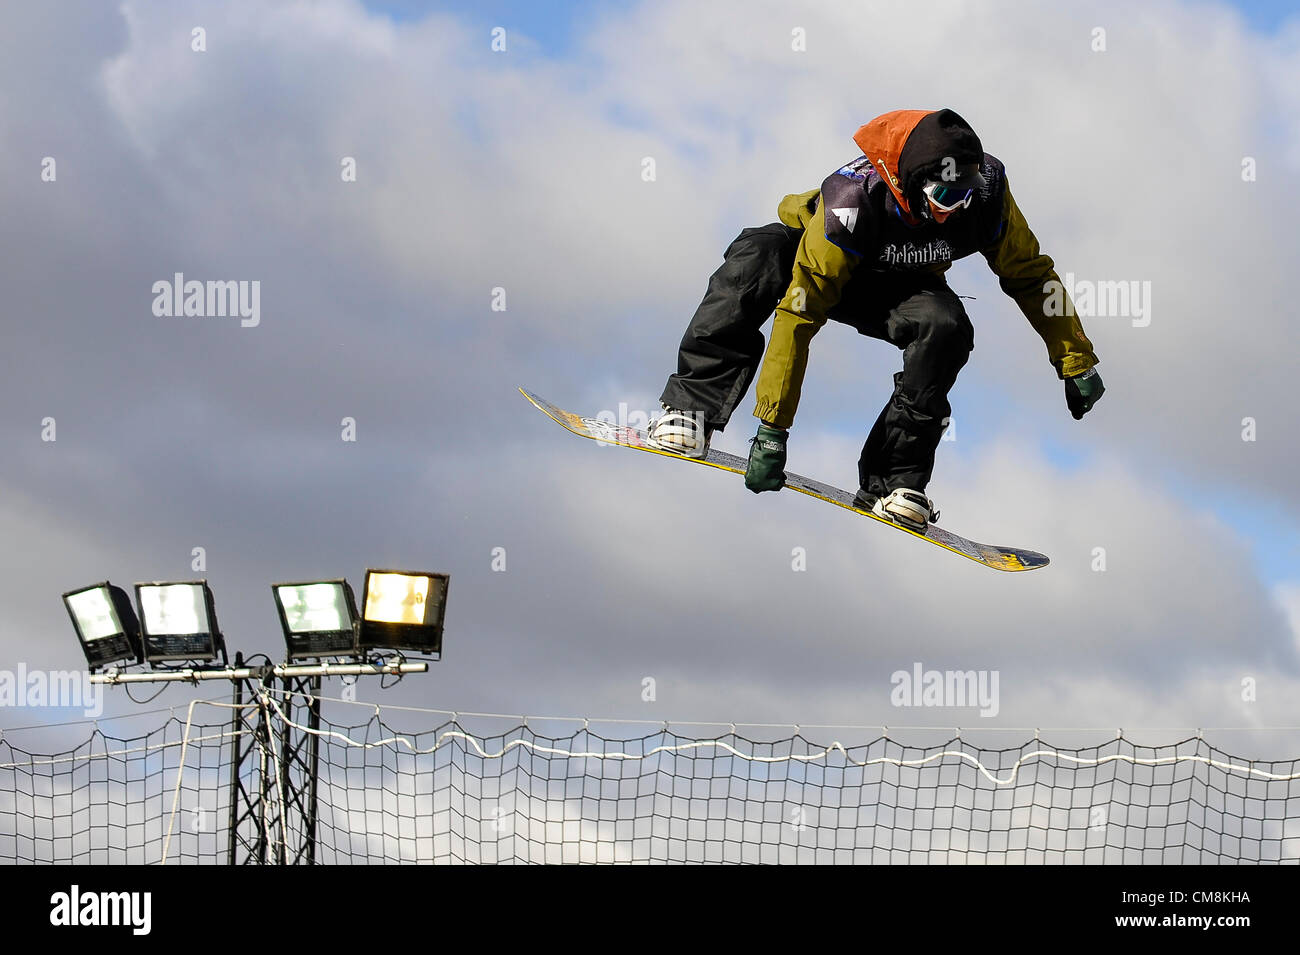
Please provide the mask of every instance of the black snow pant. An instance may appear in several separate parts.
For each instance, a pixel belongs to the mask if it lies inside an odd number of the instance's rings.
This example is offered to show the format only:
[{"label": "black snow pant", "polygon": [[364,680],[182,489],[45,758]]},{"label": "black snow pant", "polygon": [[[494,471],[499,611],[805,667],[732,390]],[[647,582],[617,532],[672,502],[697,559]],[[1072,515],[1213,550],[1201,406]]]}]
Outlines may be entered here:
[{"label": "black snow pant", "polygon": [[[903,370],[894,375],[894,391],[869,432],[859,460],[859,487],[879,497],[898,487],[925,490],[932,474],[935,452],[952,413],[947,396],[973,347],[973,328],[960,300],[941,276],[923,272],[862,272],[855,274],[846,285],[841,302],[827,314],[829,319],[850,325],[863,334],[890,342],[903,350]],[[709,278],[708,289],[680,343],[677,372],[670,377],[660,399],[670,407],[700,414],[709,428],[722,430],[754,379],[766,346],[761,329],[788,290],[801,231],[778,222],[757,228],[745,228],[726,250],[723,265]]]}]

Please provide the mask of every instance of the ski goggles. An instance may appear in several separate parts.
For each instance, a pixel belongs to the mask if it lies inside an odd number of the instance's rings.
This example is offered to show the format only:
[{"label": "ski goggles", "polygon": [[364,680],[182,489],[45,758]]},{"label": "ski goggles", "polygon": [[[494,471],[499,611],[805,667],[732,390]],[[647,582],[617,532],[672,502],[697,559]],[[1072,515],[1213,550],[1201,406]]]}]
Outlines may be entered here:
[{"label": "ski goggles", "polygon": [[944,212],[949,212],[961,208],[968,208],[973,200],[974,189],[967,187],[958,187],[939,181],[932,181],[925,184],[922,190],[924,194],[935,207]]}]

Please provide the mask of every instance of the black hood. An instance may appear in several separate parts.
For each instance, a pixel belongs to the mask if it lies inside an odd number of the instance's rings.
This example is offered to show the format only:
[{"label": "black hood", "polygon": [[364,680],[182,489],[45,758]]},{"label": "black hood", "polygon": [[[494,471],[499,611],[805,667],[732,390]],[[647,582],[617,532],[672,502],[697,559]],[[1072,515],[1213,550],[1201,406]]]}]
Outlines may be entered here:
[{"label": "black hood", "polygon": [[[948,160],[958,168],[981,165],[984,157],[982,144],[971,126],[951,109],[942,109],[923,116],[909,134],[899,156],[899,190],[907,199],[910,206],[917,208],[913,201],[926,180],[938,178]],[[982,185],[982,179],[970,183],[974,188]]]}]

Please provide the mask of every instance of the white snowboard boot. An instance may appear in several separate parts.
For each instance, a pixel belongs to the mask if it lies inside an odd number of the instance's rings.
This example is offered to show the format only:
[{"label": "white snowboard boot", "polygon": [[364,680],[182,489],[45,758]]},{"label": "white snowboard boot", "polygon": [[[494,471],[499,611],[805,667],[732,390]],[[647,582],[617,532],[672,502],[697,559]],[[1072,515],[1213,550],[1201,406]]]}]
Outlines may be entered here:
[{"label": "white snowboard boot", "polygon": [[919,532],[923,532],[928,524],[938,520],[940,513],[931,500],[921,492],[915,490],[900,488],[892,491],[884,497],[876,498],[870,507],[873,514]]},{"label": "white snowboard boot", "polygon": [[704,423],[701,415],[670,408],[664,404],[662,414],[650,423],[648,430],[648,442],[653,448],[694,458],[703,458],[707,453],[712,432]]}]

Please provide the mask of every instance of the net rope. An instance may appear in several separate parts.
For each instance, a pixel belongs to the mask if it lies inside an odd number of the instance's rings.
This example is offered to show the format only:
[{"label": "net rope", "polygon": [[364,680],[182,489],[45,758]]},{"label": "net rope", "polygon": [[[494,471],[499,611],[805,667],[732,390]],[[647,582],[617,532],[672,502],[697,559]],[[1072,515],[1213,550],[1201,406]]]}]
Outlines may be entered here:
[{"label": "net rope", "polygon": [[[959,731],[935,744],[920,743],[920,730],[890,729],[862,739],[795,728],[759,740],[730,727],[713,736],[687,734],[660,723],[606,737],[579,719],[571,732],[543,734],[525,717],[497,730],[489,718],[366,705],[358,722],[323,720],[314,734],[298,701],[265,691],[243,705],[199,700],[149,733],[112,737],[95,724],[85,742],[65,752],[42,754],[19,748],[11,733],[0,738],[0,861],[91,864],[213,863],[239,861],[491,863],[495,862],[1216,863],[1300,863],[1300,759],[1250,760],[1218,749],[1200,733],[1160,745],[1142,745],[1120,732],[1087,747],[1054,746],[1038,734],[1013,747],[976,746]],[[314,825],[305,798],[311,775],[304,745],[314,736],[318,747]],[[232,771],[241,787],[232,798]]]}]

